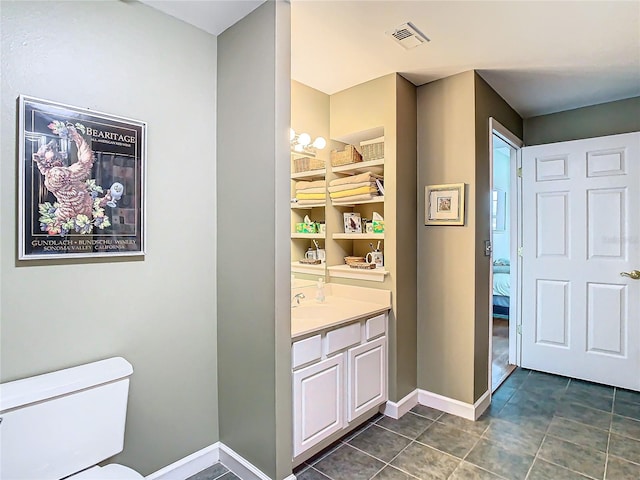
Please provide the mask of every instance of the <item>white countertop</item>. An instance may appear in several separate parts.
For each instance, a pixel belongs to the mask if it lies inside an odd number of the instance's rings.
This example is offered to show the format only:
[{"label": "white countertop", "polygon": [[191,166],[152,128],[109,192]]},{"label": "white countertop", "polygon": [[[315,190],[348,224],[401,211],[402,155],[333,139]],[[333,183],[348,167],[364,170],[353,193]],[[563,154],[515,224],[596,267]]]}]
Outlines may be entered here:
[{"label": "white countertop", "polygon": [[384,312],[391,308],[391,292],[387,290],[359,287],[329,283],[324,285],[325,297],[325,302],[317,302],[315,298],[317,289],[315,285],[292,289],[292,297],[297,293],[304,293],[305,298],[300,301],[300,305],[291,308],[291,335],[293,339],[312,333],[364,317]]}]

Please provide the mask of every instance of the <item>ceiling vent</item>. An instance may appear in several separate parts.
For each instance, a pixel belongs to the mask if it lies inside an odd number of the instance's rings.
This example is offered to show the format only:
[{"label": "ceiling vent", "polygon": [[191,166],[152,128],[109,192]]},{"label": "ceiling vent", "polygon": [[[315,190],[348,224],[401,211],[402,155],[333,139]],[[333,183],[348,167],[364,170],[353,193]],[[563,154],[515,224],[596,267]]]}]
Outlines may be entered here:
[{"label": "ceiling vent", "polygon": [[407,50],[414,48],[430,41],[430,39],[417,29],[410,21],[401,25],[391,31],[386,32],[387,35],[390,35],[393,40]]}]

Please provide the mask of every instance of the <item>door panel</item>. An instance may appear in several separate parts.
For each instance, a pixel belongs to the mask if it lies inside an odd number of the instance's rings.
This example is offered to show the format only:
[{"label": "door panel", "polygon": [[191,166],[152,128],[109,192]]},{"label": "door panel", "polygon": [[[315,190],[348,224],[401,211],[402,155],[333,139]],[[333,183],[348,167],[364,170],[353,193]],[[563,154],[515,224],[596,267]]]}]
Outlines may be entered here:
[{"label": "door panel", "polygon": [[344,390],[343,386],[344,378],[344,355],[338,355],[293,373],[293,382],[294,446],[294,456],[298,455],[328,436],[342,429],[344,425],[343,404]]},{"label": "door panel", "polygon": [[352,421],[363,413],[387,399],[386,377],[387,379],[386,364],[387,356],[385,352],[386,336],[351,349],[348,353],[348,374],[349,396],[348,421]]},{"label": "door panel", "polygon": [[587,323],[588,335],[587,352],[597,352],[605,354],[624,357],[627,340],[626,301],[626,286],[588,283],[588,310]]},{"label": "door panel", "polygon": [[621,272],[640,269],[640,133],[612,136],[524,148],[522,152],[523,163],[522,201],[523,263],[522,298],[522,366],[534,369],[587,380],[640,390],[640,281],[620,276]]},{"label": "door panel", "polygon": [[568,347],[568,315],[569,293],[569,282],[550,280],[538,280],[537,285],[537,297],[536,301],[538,306],[536,320],[536,343]]},{"label": "door panel", "polygon": [[[625,221],[626,189],[591,189],[587,191],[587,206],[589,215],[588,224],[588,250],[590,259],[603,258],[616,258],[624,260],[626,256],[625,239]],[[606,231],[606,235],[601,234]]]},{"label": "door panel", "polygon": [[537,195],[537,251],[538,257],[566,257],[569,255],[568,240],[570,234],[569,229],[568,207],[569,199],[569,192],[545,192]]}]

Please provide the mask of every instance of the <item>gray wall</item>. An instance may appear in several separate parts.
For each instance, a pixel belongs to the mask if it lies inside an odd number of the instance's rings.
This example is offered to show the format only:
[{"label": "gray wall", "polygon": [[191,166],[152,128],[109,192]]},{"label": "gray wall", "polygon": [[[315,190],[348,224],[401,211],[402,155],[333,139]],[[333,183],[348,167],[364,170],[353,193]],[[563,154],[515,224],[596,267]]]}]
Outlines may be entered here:
[{"label": "gray wall", "polygon": [[[118,355],[133,363],[124,451],[116,460],[146,475],[218,440],[217,409],[215,209],[216,38],[136,2],[1,2],[1,93],[0,237],[1,325],[1,378],[3,382]],[[147,121],[148,125],[147,226],[147,257],[136,260],[77,260],[30,263],[16,261],[17,96],[21,93]]]},{"label": "gray wall", "polygon": [[[469,71],[420,86],[417,93],[418,143],[418,219],[418,277],[418,387],[448,397],[473,405],[488,389],[489,299],[489,257],[484,256],[484,240],[489,239],[490,209],[489,118],[493,117],[518,136],[522,136],[522,121],[515,111],[475,72]],[[465,226],[424,226],[425,204],[424,189],[426,184],[466,183]]]},{"label": "gray wall", "polygon": [[291,474],[291,390],[290,335],[289,165],[290,83],[289,4],[284,2],[267,2],[218,37],[218,187],[218,335],[220,440],[272,478],[279,479]]},{"label": "gray wall", "polygon": [[640,131],[640,96],[627,99],[545,115],[524,119],[524,139],[525,145],[534,145],[594,137]]},{"label": "gray wall", "polygon": [[[474,72],[469,71],[423,85],[417,89],[418,167],[417,184],[419,199],[416,219],[418,223],[417,252],[418,257],[417,274],[418,281],[417,328],[418,388],[469,403],[474,403],[474,356],[476,220],[474,199],[475,195],[475,129]],[[467,186],[466,222],[464,226],[425,226],[425,185],[443,184],[464,182]]]},{"label": "gray wall", "polygon": [[[400,75],[396,75],[396,162],[391,168],[395,174],[395,199],[395,223],[395,246],[396,258],[395,297],[394,301],[397,312],[394,341],[390,348],[390,356],[395,362],[395,371],[392,377],[395,381],[392,400],[398,401],[415,390],[417,383],[417,260],[417,224],[414,219],[417,208],[417,194],[415,180],[417,173],[417,118],[416,87]],[[389,201],[385,196],[385,203]]]},{"label": "gray wall", "polygon": [[523,134],[523,120],[476,72],[475,76],[475,131],[476,159],[475,164],[476,178],[475,191],[476,231],[475,254],[475,298],[476,302],[475,321],[474,401],[478,400],[490,386],[488,382],[489,340],[489,324],[491,316],[490,300],[492,293],[492,287],[489,282],[491,258],[484,255],[484,241],[490,239],[491,211],[491,176],[490,159],[489,120],[491,116],[520,139]]}]

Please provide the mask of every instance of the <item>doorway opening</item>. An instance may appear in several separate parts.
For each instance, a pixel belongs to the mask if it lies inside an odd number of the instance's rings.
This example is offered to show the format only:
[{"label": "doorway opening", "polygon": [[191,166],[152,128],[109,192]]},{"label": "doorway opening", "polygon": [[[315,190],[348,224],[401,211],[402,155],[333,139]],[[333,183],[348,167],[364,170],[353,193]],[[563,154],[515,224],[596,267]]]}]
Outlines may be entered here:
[{"label": "doorway opening", "polygon": [[517,173],[519,152],[522,142],[492,118],[490,122],[491,204],[491,264],[490,283],[492,287],[490,301],[490,372],[489,379],[493,393],[517,367],[517,286],[518,256],[517,252],[518,238],[518,178]]}]

